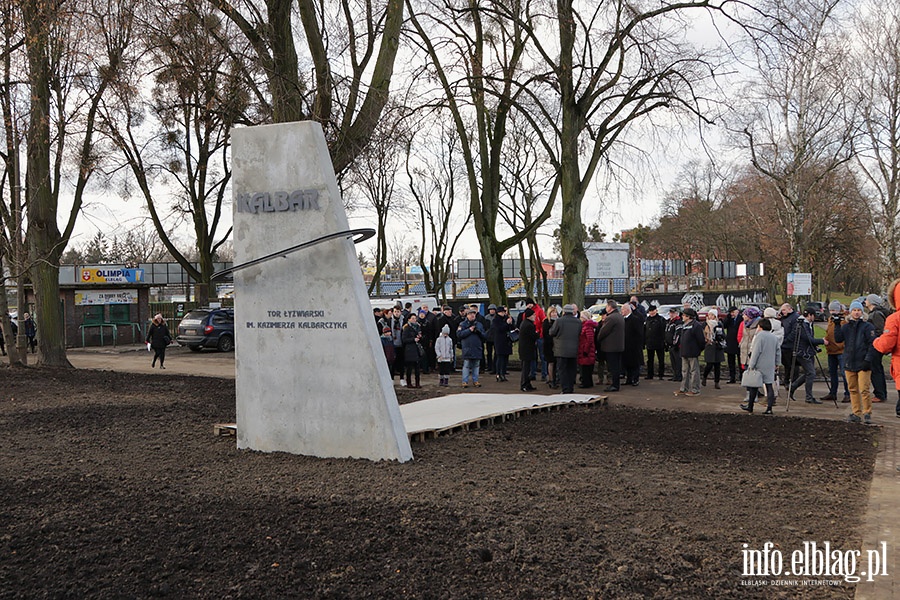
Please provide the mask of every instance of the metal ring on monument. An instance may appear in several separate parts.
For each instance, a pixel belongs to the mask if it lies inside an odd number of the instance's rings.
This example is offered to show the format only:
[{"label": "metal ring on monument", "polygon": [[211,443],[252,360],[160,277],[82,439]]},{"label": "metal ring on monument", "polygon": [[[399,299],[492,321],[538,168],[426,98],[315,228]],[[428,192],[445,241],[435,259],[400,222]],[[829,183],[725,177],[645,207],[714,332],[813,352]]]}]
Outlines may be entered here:
[{"label": "metal ring on monument", "polygon": [[218,272],[214,273],[211,279],[213,281],[242,269],[260,264],[275,258],[284,257],[295,252],[333,239],[346,238],[353,238],[353,243],[357,244],[370,238],[376,234],[375,229],[369,228],[361,228],[342,231],[326,235],[253,260]]}]

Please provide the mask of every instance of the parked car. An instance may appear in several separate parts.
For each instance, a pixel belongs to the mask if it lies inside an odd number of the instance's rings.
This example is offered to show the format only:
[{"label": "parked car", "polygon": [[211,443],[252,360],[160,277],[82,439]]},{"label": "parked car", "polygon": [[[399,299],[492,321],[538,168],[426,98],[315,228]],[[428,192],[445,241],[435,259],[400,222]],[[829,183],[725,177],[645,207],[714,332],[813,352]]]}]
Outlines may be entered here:
[{"label": "parked car", "polygon": [[665,304],[657,307],[658,313],[660,315],[667,321],[670,317],[670,309],[674,307],[681,313],[682,309],[682,305],[678,304]]},{"label": "parked car", "polygon": [[718,313],[720,317],[724,315],[727,311],[727,309],[714,305],[704,306],[696,312],[698,312],[698,320],[705,323],[709,310],[715,309]]},{"label": "parked car", "polygon": [[812,309],[815,311],[814,320],[823,322],[827,320],[828,314],[826,303],[815,301],[806,302],[805,309]]},{"label": "parked car", "polygon": [[233,309],[227,308],[199,308],[191,311],[182,319],[178,326],[176,340],[181,346],[186,346],[192,351],[199,351],[203,348],[216,348],[220,351],[227,352],[234,349],[234,316]]}]

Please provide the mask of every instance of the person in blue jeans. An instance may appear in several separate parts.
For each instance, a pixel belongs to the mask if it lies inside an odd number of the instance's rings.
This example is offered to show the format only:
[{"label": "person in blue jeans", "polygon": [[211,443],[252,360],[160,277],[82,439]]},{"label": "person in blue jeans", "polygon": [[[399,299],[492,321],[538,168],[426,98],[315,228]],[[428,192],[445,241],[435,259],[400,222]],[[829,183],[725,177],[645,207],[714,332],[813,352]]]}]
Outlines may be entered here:
[{"label": "person in blue jeans", "polygon": [[483,346],[486,334],[482,323],[476,320],[476,313],[475,309],[469,309],[466,314],[466,319],[461,322],[457,333],[457,337],[461,344],[463,361],[462,380],[462,387],[467,388],[471,377],[474,387],[480,387],[479,376],[480,363],[483,358]]}]

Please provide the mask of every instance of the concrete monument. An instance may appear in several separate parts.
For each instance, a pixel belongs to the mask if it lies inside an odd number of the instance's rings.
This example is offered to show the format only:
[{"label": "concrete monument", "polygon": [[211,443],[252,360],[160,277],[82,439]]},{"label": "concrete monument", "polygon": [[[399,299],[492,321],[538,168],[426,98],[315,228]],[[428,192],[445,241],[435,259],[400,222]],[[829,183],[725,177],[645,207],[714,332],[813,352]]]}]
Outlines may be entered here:
[{"label": "concrete monument", "polygon": [[[238,448],[292,453],[325,457],[351,457],[405,461],[413,457],[371,310],[354,245],[348,235],[235,271],[235,301],[237,438]],[[245,263],[326,235],[350,230],[321,126],[313,121],[238,129],[233,132],[234,247],[236,264]]]}]

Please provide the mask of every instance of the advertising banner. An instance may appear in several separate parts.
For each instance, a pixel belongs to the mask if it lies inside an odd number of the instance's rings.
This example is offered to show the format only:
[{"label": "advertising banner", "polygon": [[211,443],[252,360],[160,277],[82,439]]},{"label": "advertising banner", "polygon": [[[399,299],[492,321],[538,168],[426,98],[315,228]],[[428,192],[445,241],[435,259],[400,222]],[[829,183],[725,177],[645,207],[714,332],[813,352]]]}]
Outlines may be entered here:
[{"label": "advertising banner", "polygon": [[82,268],[80,271],[80,282],[90,284],[119,283],[142,283],[144,280],[144,273],[143,269],[132,269],[120,267],[104,267],[100,268]]},{"label": "advertising banner", "polygon": [[121,304],[138,304],[138,290],[125,289],[127,290],[106,290],[102,291],[86,290],[76,290],[75,295],[75,305],[81,306],[92,305]]},{"label": "advertising banner", "polygon": [[812,296],[812,278],[811,273],[787,273],[787,296]]}]

